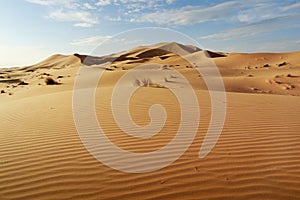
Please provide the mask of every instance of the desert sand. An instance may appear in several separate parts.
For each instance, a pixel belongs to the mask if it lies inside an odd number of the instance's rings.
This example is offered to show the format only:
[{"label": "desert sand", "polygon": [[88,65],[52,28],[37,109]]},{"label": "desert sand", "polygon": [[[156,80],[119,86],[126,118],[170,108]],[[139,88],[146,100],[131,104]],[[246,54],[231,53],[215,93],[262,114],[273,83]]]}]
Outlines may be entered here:
[{"label": "desert sand", "polygon": [[[174,43],[161,43],[150,46],[141,46],[128,51],[103,57],[91,57],[77,54],[71,55],[55,55],[35,65],[18,68],[0,69],[0,196],[0,200],[18,199],[143,199],[300,199],[300,52],[282,53],[225,53],[206,51],[191,46]],[[165,107],[168,117],[164,127],[160,133],[148,139],[134,138],[123,133],[115,123],[110,106],[113,88],[120,77],[137,66],[148,63],[159,63],[165,68],[174,68],[188,79],[198,98],[201,115],[198,132],[193,143],[179,159],[170,165],[157,171],[146,173],[127,173],[116,170],[104,165],[96,159],[86,150],[79,137],[74,123],[72,109],[72,98],[74,82],[79,73],[80,66],[92,71],[104,70],[103,76],[99,82],[95,99],[95,106],[99,122],[110,140],[122,149],[138,153],[152,152],[163,147],[175,136],[180,119],[179,103],[173,94],[153,77],[148,77],[152,83],[138,89],[130,101],[130,110],[132,118],[140,126],[149,124],[148,110],[151,105],[158,102]],[[196,70],[197,64],[188,63],[186,59],[171,52],[180,52],[188,57],[210,56],[222,74],[227,96],[227,112],[223,131],[215,147],[205,158],[199,160],[198,153],[208,128],[211,114],[211,106],[209,92],[203,79]],[[107,61],[114,61],[104,69],[102,64]],[[123,87],[130,87],[138,81],[133,80]],[[176,81],[176,77],[167,77],[166,81]],[[46,84],[47,77],[53,79],[52,84]],[[148,166],[146,161],[141,166]]]}]

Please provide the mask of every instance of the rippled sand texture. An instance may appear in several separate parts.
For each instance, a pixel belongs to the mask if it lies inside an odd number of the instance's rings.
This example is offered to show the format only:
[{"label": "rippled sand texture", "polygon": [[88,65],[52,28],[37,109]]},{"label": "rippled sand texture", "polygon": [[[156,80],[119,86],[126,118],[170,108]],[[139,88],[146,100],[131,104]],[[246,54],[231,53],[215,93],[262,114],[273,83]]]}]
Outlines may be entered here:
[{"label": "rippled sand texture", "polygon": [[[153,87],[143,87],[137,90],[130,101],[130,111],[132,119],[139,125],[145,125],[151,122],[147,112],[152,104],[159,103],[165,107],[168,117],[162,131],[153,137],[143,140],[125,135],[115,123],[110,106],[112,90],[117,80],[130,69],[144,63],[156,62],[176,69],[190,81],[198,98],[201,116],[196,137],[192,145],[177,161],[162,169],[154,172],[138,174],[121,172],[104,165],[88,153],[80,139],[73,120],[72,105],[72,93],[73,85],[82,61],[82,57],[56,55],[34,66],[0,71],[0,90],[4,90],[0,95],[0,200],[18,199],[163,199],[300,199],[300,98],[300,53],[270,54],[229,54],[206,52],[210,54],[220,70],[223,77],[227,94],[227,114],[224,128],[217,144],[207,157],[199,159],[198,154],[209,124],[211,113],[210,97],[204,82],[193,66],[174,54],[154,50],[166,44],[170,51],[180,48],[193,54],[201,54],[205,52],[191,47],[184,48],[176,43],[164,43],[145,48],[141,47],[128,51],[126,57],[115,54],[122,58],[110,65],[109,69],[103,69],[100,63],[85,63],[91,70],[105,70],[96,92],[95,103],[97,117],[107,136],[114,144],[125,150],[140,153],[152,152],[167,145],[175,135],[178,129],[181,116],[179,103],[174,95],[167,88]],[[46,85],[44,81],[49,76],[61,85]],[[133,80],[122,86],[131,87],[137,80]],[[150,163],[146,161],[139,166],[146,167]],[[158,77],[149,77],[155,83]],[[136,57],[134,61],[127,58]]]}]

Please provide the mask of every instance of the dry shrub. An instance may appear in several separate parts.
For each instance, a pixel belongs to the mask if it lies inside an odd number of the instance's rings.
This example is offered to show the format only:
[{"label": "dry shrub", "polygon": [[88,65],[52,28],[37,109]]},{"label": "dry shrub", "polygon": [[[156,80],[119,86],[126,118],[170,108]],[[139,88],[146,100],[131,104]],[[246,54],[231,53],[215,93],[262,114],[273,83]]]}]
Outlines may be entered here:
[{"label": "dry shrub", "polygon": [[56,85],[61,84],[51,78],[49,77],[48,76],[45,80],[46,85]]},{"label": "dry shrub", "polygon": [[153,83],[150,78],[144,78],[142,79],[136,79],[135,81],[135,85],[142,87],[147,87],[160,88],[164,88],[166,87],[158,83]]}]

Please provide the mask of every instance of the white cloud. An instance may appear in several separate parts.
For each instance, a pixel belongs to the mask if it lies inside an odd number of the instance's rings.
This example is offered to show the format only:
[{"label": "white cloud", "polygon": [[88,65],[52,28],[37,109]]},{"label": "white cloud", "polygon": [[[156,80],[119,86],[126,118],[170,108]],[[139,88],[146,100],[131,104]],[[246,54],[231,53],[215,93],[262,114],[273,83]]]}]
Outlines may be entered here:
[{"label": "white cloud", "polygon": [[[138,3],[142,2],[143,3],[148,1],[150,0],[120,0],[120,2],[124,4],[133,3]],[[152,0],[154,1],[156,0]]]},{"label": "white cloud", "polygon": [[102,7],[109,5],[118,6],[118,9],[125,14],[136,13],[141,12],[145,10],[154,10],[166,4],[170,4],[174,2],[174,0],[150,0],[152,1],[146,0],[98,0],[96,4],[97,6]]},{"label": "white cloud", "polygon": [[233,11],[240,9],[238,5],[239,3],[235,1],[231,1],[229,2],[222,3],[214,6],[205,8],[206,7],[194,6],[189,6],[179,9],[175,9],[159,11],[152,13],[147,13],[140,16],[136,16],[130,20],[132,21],[139,22],[146,22],[153,23],[161,25],[169,25],[173,26],[184,25],[188,25],[210,21],[219,21],[219,20],[223,21],[228,20],[228,16],[232,16]]},{"label": "white cloud", "polygon": [[283,11],[287,11],[295,9],[300,9],[300,2],[287,6],[286,6],[282,8]]},{"label": "white cloud", "polygon": [[[294,28],[292,26],[288,26],[288,24],[292,24],[295,25],[295,23],[299,22],[300,15],[292,15],[290,16],[285,16],[267,20],[256,23],[248,24],[243,26],[237,27],[217,33],[205,36],[200,37],[199,39],[204,40],[235,40],[257,36],[266,33],[275,31],[279,30],[288,29]],[[285,24],[286,26],[284,27],[280,26],[281,24]]]},{"label": "white cloud", "polygon": [[287,37],[280,40],[273,40],[275,39],[263,41],[259,44],[261,45],[254,46],[252,50],[254,52],[286,52],[299,51],[299,43],[298,43],[292,39],[291,39]]},{"label": "white cloud", "polygon": [[288,24],[287,28],[291,28],[291,29],[295,28],[296,29],[300,28],[300,23],[296,24],[297,23],[289,25]]},{"label": "white cloud", "polygon": [[64,22],[74,22],[73,26],[78,27],[90,27],[98,23],[98,18],[93,15],[92,10],[96,9],[94,6],[88,3],[81,3],[80,4],[78,0],[25,0],[31,3],[37,4],[49,7],[49,12],[47,17],[54,20]]},{"label": "white cloud", "polygon": [[[292,12],[287,13],[282,10],[291,10],[300,7],[300,3],[297,3],[282,9],[283,3],[271,0],[254,0],[250,1],[242,0],[232,0],[210,6],[187,6],[177,9],[157,9],[156,11],[148,12],[141,12],[138,14],[133,14],[129,15],[129,21],[139,23],[151,23],[160,25],[175,26],[181,26],[198,24],[211,21],[224,22],[235,22],[247,24],[251,23],[258,22],[283,16],[290,14]],[[172,3],[174,0],[167,0],[166,3]],[[130,2],[134,0],[121,0],[123,1]]]},{"label": "white cloud", "polygon": [[[300,7],[300,3],[296,3],[288,6],[283,7],[286,3],[270,0],[254,0],[250,1],[244,0],[235,0],[227,1],[209,6],[186,6],[181,8],[173,9],[167,8],[176,0],[92,0],[84,2],[77,0],[25,0],[32,3],[51,7],[50,18],[62,21],[72,21],[76,27],[90,27],[99,22],[95,16],[99,15],[99,6],[103,10],[106,6],[110,5],[116,8],[115,12],[107,13],[101,16],[103,19],[109,21],[125,21],[135,23],[150,23],[158,25],[175,26],[182,26],[198,24],[211,21],[222,22],[237,22],[241,24],[248,24],[270,19],[286,15],[291,12]],[[66,13],[58,13],[61,9]],[[83,16],[77,16],[80,12]]]},{"label": "white cloud", "polygon": [[28,2],[36,4],[43,5],[47,6],[54,5],[60,2],[59,0],[25,0]]},{"label": "white cloud", "polygon": [[92,24],[86,23],[77,23],[72,26],[76,27],[80,27],[87,28],[92,27]]},{"label": "white cloud", "polygon": [[265,32],[273,31],[269,28],[266,28],[260,24],[252,24],[245,26],[237,27],[227,30],[217,33],[205,36],[200,37],[201,40],[208,40],[206,39],[213,40],[234,40],[256,36]]},{"label": "white cloud", "polygon": [[95,4],[98,6],[106,6],[111,4],[113,2],[110,0],[100,0]]},{"label": "white cloud", "polygon": [[46,6],[62,6],[66,8],[73,9],[77,8],[79,6],[76,2],[76,0],[25,0],[28,2],[35,4]]},{"label": "white cloud", "polygon": [[111,38],[111,36],[92,36],[94,37],[90,37],[77,40],[70,43],[71,45],[82,46],[94,46],[104,42],[105,41]]},{"label": "white cloud", "polygon": [[106,43],[111,44],[119,44],[126,45],[130,45],[134,44],[135,45],[139,45],[141,41],[140,39],[135,39],[119,38],[113,38],[111,39]]},{"label": "white cloud", "polygon": [[258,4],[254,7],[249,8],[238,12],[237,18],[239,22],[246,23],[250,23],[257,22],[265,20],[274,18],[283,15],[283,13],[280,13],[278,6],[273,5],[275,4],[265,3],[260,3],[262,4]]},{"label": "white cloud", "polygon": [[119,16],[115,17],[106,17],[107,20],[114,22],[118,22],[122,21],[122,18]]},{"label": "white cloud", "polygon": [[92,10],[97,9],[95,7],[88,3],[85,3],[84,2],[83,7],[87,9]]},{"label": "white cloud", "polygon": [[167,5],[168,4],[170,4],[174,3],[175,0],[166,0]]},{"label": "white cloud", "polygon": [[104,43],[107,45],[115,44],[116,45],[129,45],[134,44],[138,45],[140,41],[141,40],[135,39],[121,38],[117,37],[107,36],[93,36],[91,37],[84,38],[77,40],[73,41],[70,43],[71,45],[80,46],[94,46]]},{"label": "white cloud", "polygon": [[66,22],[75,22],[77,23],[73,26],[82,27],[89,27],[93,25],[98,23],[98,19],[93,17],[90,13],[86,11],[72,10],[67,11],[63,10],[57,10],[49,13],[49,18],[59,21]]}]

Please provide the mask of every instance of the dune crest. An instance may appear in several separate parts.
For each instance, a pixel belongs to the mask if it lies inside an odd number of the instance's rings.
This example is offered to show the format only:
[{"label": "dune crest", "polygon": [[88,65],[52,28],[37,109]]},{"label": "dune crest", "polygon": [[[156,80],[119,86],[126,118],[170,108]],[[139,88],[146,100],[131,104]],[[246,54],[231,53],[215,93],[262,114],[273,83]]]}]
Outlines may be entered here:
[{"label": "dune crest", "polygon": [[[141,64],[152,63],[158,63],[177,70],[187,73],[187,69],[199,68],[206,68],[196,61],[210,57],[219,69],[222,75],[227,92],[250,93],[260,93],[300,96],[300,63],[300,52],[282,53],[230,53],[214,52],[207,50],[202,50],[194,46],[180,44],[173,42],[165,42],[147,46],[140,46],[127,51],[105,56],[93,56],[76,54],[68,56],[64,55],[54,55],[41,62],[34,65],[13,70],[2,70],[0,78],[0,89],[9,91],[10,93],[14,93],[14,88],[19,87],[13,83],[20,83],[29,80],[29,85],[31,82],[43,84],[38,80],[42,75],[37,75],[33,78],[31,72],[40,71],[55,70],[73,68],[77,68],[82,65],[100,67],[107,62],[112,64],[105,69],[111,71],[128,70]],[[192,78],[192,83],[203,82],[203,78]],[[199,89],[205,89],[207,88],[200,83]],[[196,60],[192,63],[189,63],[185,60]],[[283,79],[275,78],[280,76],[287,77]],[[48,72],[44,72],[44,77]],[[293,76],[293,78],[287,76],[289,75]],[[12,87],[11,89],[5,89]]]},{"label": "dune crest", "polygon": [[[193,46],[174,43],[160,43],[149,46],[140,46],[130,50],[106,56],[74,55],[54,55],[37,64],[21,68],[0,69],[0,199],[72,199],[76,200],[89,199],[208,199],[214,200],[235,199],[299,199],[300,195],[300,111],[300,52],[282,53],[226,53],[203,50]],[[90,72],[91,76],[84,77],[86,81],[81,85],[81,89],[92,88],[89,79],[100,71],[104,73],[99,82],[95,97],[95,109],[97,118],[107,137],[112,143],[126,151],[137,153],[146,153],[155,151],[167,145],[176,135],[181,118],[180,105],[174,94],[163,85],[167,83],[172,86],[184,88],[189,83],[198,99],[200,113],[199,128],[192,144],[180,158],[170,165],[160,170],[149,173],[134,174],[121,172],[106,166],[97,160],[85,149],[75,127],[72,110],[72,97],[75,79],[80,76],[80,66]],[[146,66],[141,76],[123,82],[122,88],[140,86],[130,100],[129,112],[136,125],[145,126],[150,123],[149,108],[158,103],[165,107],[167,118],[164,126],[160,132],[148,139],[133,137],[123,132],[116,124],[111,107],[111,98],[115,84],[126,72],[141,65]],[[209,126],[211,115],[211,100],[205,81],[197,72],[196,67],[211,72],[209,67],[198,61],[206,60],[210,56],[222,75],[227,94],[227,114],[222,133],[217,144],[207,157],[199,159],[198,153]],[[172,71],[177,69],[189,82],[185,83]],[[140,167],[147,167],[156,161],[137,163]],[[109,159],[115,159],[113,152],[106,152]],[[153,70],[159,71],[159,75],[150,75]],[[195,61],[189,64],[187,60]]]}]

